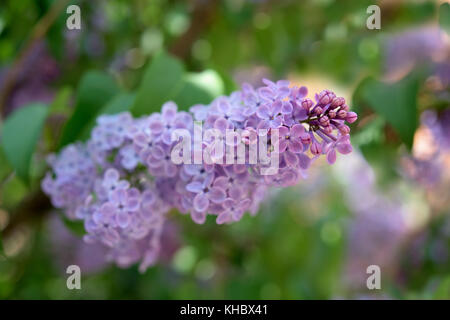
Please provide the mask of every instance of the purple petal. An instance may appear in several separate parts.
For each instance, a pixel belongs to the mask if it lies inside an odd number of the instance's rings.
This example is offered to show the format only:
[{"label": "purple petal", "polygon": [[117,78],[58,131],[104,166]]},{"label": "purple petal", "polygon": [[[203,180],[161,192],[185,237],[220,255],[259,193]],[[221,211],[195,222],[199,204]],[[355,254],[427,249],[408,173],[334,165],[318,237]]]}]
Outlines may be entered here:
[{"label": "purple petal", "polygon": [[117,170],[113,169],[109,169],[105,171],[104,179],[107,181],[117,181],[119,178],[119,172]]},{"label": "purple petal", "polygon": [[192,211],[191,213],[191,217],[194,222],[198,224],[203,224],[206,220],[206,212],[202,212]]},{"label": "purple petal", "polygon": [[162,106],[162,115],[163,119],[167,122],[173,120],[175,117],[177,113],[177,106],[174,102],[170,101],[169,101]]},{"label": "purple petal", "polygon": [[279,131],[279,137],[281,138],[285,138],[285,135],[286,137],[289,133],[289,129],[287,127],[283,126],[278,129]]},{"label": "purple petal", "polygon": [[165,155],[165,150],[160,146],[155,146],[152,150],[151,154],[153,158],[160,160],[158,159],[163,159]]},{"label": "purple petal", "polygon": [[149,127],[152,133],[157,135],[161,134],[164,128],[164,124],[161,121],[157,120],[153,120],[149,125]]},{"label": "purple petal", "polygon": [[346,154],[351,153],[353,149],[351,144],[349,143],[339,143],[336,145],[336,149],[342,154]]},{"label": "purple petal", "polygon": [[225,200],[226,196],[226,194],[224,190],[220,188],[216,187],[213,187],[208,193],[209,200],[210,200],[214,203],[218,204],[223,202]]},{"label": "purple petal", "polygon": [[293,109],[293,108],[292,104],[288,101],[283,101],[281,112],[283,114],[288,114],[292,113]]},{"label": "purple petal", "polygon": [[292,167],[296,167],[299,161],[296,155],[296,154],[293,153],[289,151],[286,151],[284,154],[284,158],[287,164]]},{"label": "purple petal", "polygon": [[214,123],[214,128],[224,132],[228,127],[229,123],[228,122],[225,118],[221,117],[222,118],[218,118]]},{"label": "purple petal", "polygon": [[190,192],[197,193],[198,193],[202,191],[204,187],[202,183],[198,181],[194,181],[186,185],[186,190]]},{"label": "purple petal", "polygon": [[204,194],[202,193],[198,193],[195,197],[193,201],[193,205],[195,210],[199,212],[206,212],[207,209],[209,205],[209,201],[208,197]]},{"label": "purple petal", "polygon": [[282,112],[281,111],[282,109],[283,103],[281,100],[277,100],[271,104],[271,110],[270,114],[274,116],[275,116]]},{"label": "purple petal", "polygon": [[258,92],[261,97],[266,100],[273,100],[274,96],[274,91],[267,87],[263,87],[258,89]]},{"label": "purple petal", "polygon": [[329,164],[333,164],[336,160],[336,152],[334,148],[331,148],[327,153],[327,157],[326,155],[327,161]]},{"label": "purple petal", "polygon": [[126,228],[129,224],[130,222],[130,218],[128,213],[124,212],[119,212],[116,217],[116,222],[118,226],[122,228]]},{"label": "purple petal", "polygon": [[223,208],[225,209],[229,209],[233,207],[236,203],[232,198],[227,198],[227,200],[226,198],[222,204]]},{"label": "purple petal", "polygon": [[285,151],[287,149],[288,145],[288,141],[284,139],[282,139],[279,143],[279,148],[278,152],[281,153]]},{"label": "purple petal", "polygon": [[292,137],[289,143],[289,151],[290,151],[294,153],[302,153],[303,151],[303,144],[298,140],[292,140]]},{"label": "purple petal", "polygon": [[217,218],[216,221],[217,224],[222,224],[231,221],[232,218],[230,213],[229,211],[225,211],[227,212],[220,213]]},{"label": "purple petal", "polygon": [[298,154],[297,155],[299,161],[299,164],[300,168],[306,170],[310,166],[311,160],[306,154],[302,153]]},{"label": "purple petal", "polygon": [[138,198],[128,198],[127,203],[126,209],[129,211],[133,212],[138,210],[140,206],[140,202]]},{"label": "purple petal", "polygon": [[295,124],[290,130],[290,134],[292,138],[300,138],[301,134],[303,134],[305,131],[304,126],[300,124]]},{"label": "purple petal", "polygon": [[256,112],[257,116],[261,119],[266,120],[270,118],[270,110],[268,106],[267,105],[263,105],[259,107]]},{"label": "purple petal", "polygon": [[217,187],[221,188],[225,190],[228,186],[228,178],[223,176],[221,177],[216,178],[213,184],[216,188]]}]

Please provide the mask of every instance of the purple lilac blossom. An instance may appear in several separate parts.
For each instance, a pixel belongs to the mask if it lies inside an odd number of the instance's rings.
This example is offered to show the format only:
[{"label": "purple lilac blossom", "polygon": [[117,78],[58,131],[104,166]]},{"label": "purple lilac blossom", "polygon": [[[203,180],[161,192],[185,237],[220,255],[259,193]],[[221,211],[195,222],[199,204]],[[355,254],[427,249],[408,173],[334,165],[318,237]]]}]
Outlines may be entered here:
[{"label": "purple lilac blossom", "polygon": [[[231,223],[240,220],[245,212],[255,215],[270,186],[286,187],[295,185],[305,174],[312,161],[323,154],[331,165],[336,159],[336,151],[344,155],[352,151],[347,124],[357,120],[357,113],[351,112],[343,99],[327,89],[315,95],[315,102],[307,97],[307,87],[298,87],[287,81],[273,82],[263,79],[264,86],[256,89],[248,84],[243,85],[243,89],[228,96],[217,97],[210,105],[194,105],[189,112],[179,111],[174,101],[165,103],[161,112],[135,119],[127,112],[99,117],[90,138],[85,144],[79,143],[68,146],[58,155],[49,156],[50,171],[42,182],[42,188],[51,198],[53,205],[64,210],[69,218],[83,220],[87,233],[83,239],[89,243],[100,243],[108,249],[107,258],[123,268],[139,262],[141,271],[156,263],[161,252],[161,239],[164,233],[163,227],[169,210],[175,209],[184,214],[190,214],[195,223],[204,223],[208,215],[214,215],[218,224]],[[215,155],[213,164],[175,164],[170,155],[177,141],[171,141],[174,129],[185,129],[195,137],[194,119],[202,123],[203,129],[232,130],[246,130],[253,133],[259,128],[267,129],[268,156],[277,151],[280,161],[277,173],[269,176],[262,173],[267,163],[251,163],[246,156],[243,163],[225,164],[219,162],[225,155]],[[243,141],[233,141],[230,147],[235,148],[242,144],[247,147],[256,142],[252,137],[241,137]],[[213,141],[203,138],[203,149],[213,143],[231,144],[223,140]],[[275,129],[279,130],[280,135],[272,135]]]}]

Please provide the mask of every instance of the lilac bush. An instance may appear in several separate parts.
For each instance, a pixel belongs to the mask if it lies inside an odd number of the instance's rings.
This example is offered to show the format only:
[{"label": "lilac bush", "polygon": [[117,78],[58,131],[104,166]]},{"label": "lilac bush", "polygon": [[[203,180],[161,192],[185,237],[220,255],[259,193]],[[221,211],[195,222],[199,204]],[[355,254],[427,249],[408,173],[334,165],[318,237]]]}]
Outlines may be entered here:
[{"label": "lilac bush", "polygon": [[[52,170],[46,176],[42,182],[42,189],[49,195],[54,206],[63,209],[69,218],[83,221],[87,233],[83,239],[89,243],[100,243],[109,248],[108,259],[123,267],[139,262],[141,272],[156,262],[160,253],[163,228],[168,212],[173,209],[183,214],[189,214],[194,222],[201,224],[205,222],[207,215],[215,215],[217,224],[225,224],[239,221],[246,212],[255,215],[269,187],[285,187],[295,185],[306,173],[310,164],[322,154],[331,165],[336,161],[336,151],[344,155],[352,151],[347,123],[356,122],[357,114],[349,110],[344,98],[338,97],[331,91],[325,90],[315,95],[315,102],[307,97],[307,87],[297,87],[286,81],[273,82],[263,79],[265,86],[256,89],[248,84],[243,85],[242,90],[216,99],[209,105],[195,105],[187,112],[178,110],[175,103],[169,101],[163,105],[161,112],[134,119],[129,112],[100,116],[89,140],[85,143],[80,142],[67,146],[57,155],[51,155],[48,162]],[[211,155],[213,162],[175,164],[172,158],[173,149],[181,139],[174,140],[174,133],[180,129],[195,135],[196,125],[200,122],[204,129],[215,129],[219,132],[245,130],[251,133],[261,129],[267,130],[267,155],[275,153],[279,158],[278,170],[270,176],[262,173],[267,164],[261,162],[253,163],[246,157],[240,162],[236,161],[231,164],[221,161],[226,155]],[[251,134],[231,142],[210,140],[204,136],[200,144],[203,151],[213,144],[225,144],[233,149],[243,145],[246,149],[256,142]],[[195,156],[195,150],[189,157]]]}]

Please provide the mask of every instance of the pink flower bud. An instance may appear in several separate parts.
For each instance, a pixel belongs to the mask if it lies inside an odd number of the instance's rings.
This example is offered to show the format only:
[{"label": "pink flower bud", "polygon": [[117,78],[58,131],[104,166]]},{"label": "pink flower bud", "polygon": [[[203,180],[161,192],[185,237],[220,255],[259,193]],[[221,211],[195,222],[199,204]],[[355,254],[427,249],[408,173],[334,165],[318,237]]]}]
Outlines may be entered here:
[{"label": "pink flower bud", "polygon": [[350,128],[347,125],[343,124],[339,126],[338,129],[341,133],[341,134],[345,135],[349,133],[350,132]]},{"label": "pink flower bud", "polygon": [[349,123],[354,123],[357,119],[357,114],[354,112],[348,112],[346,117],[346,121]]},{"label": "pink flower bud", "polygon": [[345,104],[345,99],[342,97],[338,97],[334,98],[332,102],[330,107],[335,108],[340,106],[344,104]]},{"label": "pink flower bud", "polygon": [[322,148],[320,144],[316,141],[314,141],[311,145],[310,150],[312,154],[317,155],[321,154],[322,150]]},{"label": "pink flower bud", "polygon": [[330,122],[328,117],[327,116],[323,116],[321,117],[320,117],[319,121],[321,125],[325,127],[329,126]]},{"label": "pink flower bud", "polygon": [[347,111],[346,111],[342,109],[337,112],[337,117],[340,119],[345,119],[347,115]]},{"label": "pink flower bud", "polygon": [[300,135],[301,142],[306,145],[309,145],[311,142],[311,138],[309,134],[305,132]]},{"label": "pink flower bud", "polygon": [[320,130],[328,134],[330,134],[334,131],[333,130],[332,126],[328,125],[329,126],[325,126]]},{"label": "pink flower bud", "polygon": [[302,108],[308,111],[309,111],[309,110],[313,105],[313,101],[310,99],[304,99],[301,103]]}]

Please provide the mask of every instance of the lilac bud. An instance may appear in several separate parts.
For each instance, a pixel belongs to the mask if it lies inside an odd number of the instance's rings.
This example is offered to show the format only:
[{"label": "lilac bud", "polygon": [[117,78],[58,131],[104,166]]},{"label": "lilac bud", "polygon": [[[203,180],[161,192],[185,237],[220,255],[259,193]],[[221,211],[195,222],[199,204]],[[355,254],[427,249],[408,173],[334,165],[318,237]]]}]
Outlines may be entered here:
[{"label": "lilac bud", "polygon": [[349,123],[354,123],[357,119],[357,114],[355,112],[351,112],[351,111],[347,113],[346,120]]},{"label": "lilac bud", "polygon": [[317,101],[321,104],[326,105],[332,102],[333,100],[336,96],[332,91],[326,90],[322,90],[324,91],[320,92],[317,98]]},{"label": "lilac bud", "polygon": [[310,150],[313,155],[317,155],[321,154],[322,150],[322,148],[320,144],[316,141],[313,141],[310,147]]},{"label": "lilac bud", "polygon": [[329,126],[323,126],[325,127],[321,128],[321,131],[326,132],[324,133],[330,134],[334,131],[333,130],[332,126],[328,125]]},{"label": "lilac bud", "polygon": [[309,145],[311,142],[311,138],[309,134],[305,132],[306,133],[301,134],[300,137],[302,143],[306,145]]},{"label": "lilac bud", "polygon": [[313,105],[314,104],[312,100],[310,99],[304,99],[301,103],[302,108],[308,111],[310,110],[310,109]]},{"label": "lilac bud", "polygon": [[350,132],[350,128],[347,125],[343,124],[339,126],[338,129],[341,133],[342,135],[346,135]]},{"label": "lilac bud", "polygon": [[349,111],[349,106],[346,104],[342,104],[344,105],[341,105],[340,109],[342,110]]},{"label": "lilac bud", "polygon": [[330,106],[332,108],[336,108],[344,104],[345,104],[345,99],[342,97],[337,97],[335,98],[334,98]]},{"label": "lilac bud", "polygon": [[345,119],[347,115],[347,111],[346,111],[342,109],[337,112],[337,117],[340,119]]},{"label": "lilac bud", "polygon": [[329,126],[330,122],[328,117],[327,116],[323,116],[321,117],[320,117],[319,121],[321,125],[325,127]]},{"label": "lilac bud", "polygon": [[328,112],[328,116],[330,119],[334,119],[336,117],[337,113],[335,110],[329,110]]}]

